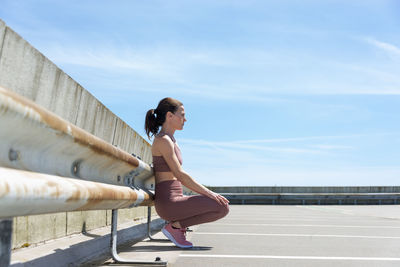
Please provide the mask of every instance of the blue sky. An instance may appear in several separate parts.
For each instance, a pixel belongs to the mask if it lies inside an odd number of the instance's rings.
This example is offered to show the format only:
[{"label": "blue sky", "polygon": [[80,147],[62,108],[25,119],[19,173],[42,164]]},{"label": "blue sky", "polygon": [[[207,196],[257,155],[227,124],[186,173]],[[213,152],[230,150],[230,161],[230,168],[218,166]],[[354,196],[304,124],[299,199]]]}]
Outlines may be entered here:
[{"label": "blue sky", "polygon": [[0,0],[0,18],[49,58],[143,136],[144,115],[147,110],[155,107],[160,99],[166,96],[177,98],[184,103],[188,119],[184,131],[175,133],[184,157],[184,168],[196,179],[206,185],[326,186],[355,185],[400,185],[400,3],[396,1],[310,1],[206,1],[16,1]]}]

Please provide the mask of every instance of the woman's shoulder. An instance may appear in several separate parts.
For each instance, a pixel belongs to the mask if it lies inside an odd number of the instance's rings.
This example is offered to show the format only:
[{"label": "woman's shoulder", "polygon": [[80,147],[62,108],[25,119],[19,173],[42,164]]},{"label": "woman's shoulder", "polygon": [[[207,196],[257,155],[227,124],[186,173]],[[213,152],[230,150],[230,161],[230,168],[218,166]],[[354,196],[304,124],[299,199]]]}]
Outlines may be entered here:
[{"label": "woman's shoulder", "polygon": [[164,134],[165,135],[158,135],[154,136],[153,147],[154,145],[159,146],[173,146],[173,144],[174,144],[172,140],[168,135]]},{"label": "woman's shoulder", "polygon": [[155,137],[153,142],[152,149],[152,153],[153,155],[157,155],[161,154],[162,155],[165,153],[169,153],[169,151],[174,151],[174,144],[170,138],[166,136],[161,136],[163,137]]}]

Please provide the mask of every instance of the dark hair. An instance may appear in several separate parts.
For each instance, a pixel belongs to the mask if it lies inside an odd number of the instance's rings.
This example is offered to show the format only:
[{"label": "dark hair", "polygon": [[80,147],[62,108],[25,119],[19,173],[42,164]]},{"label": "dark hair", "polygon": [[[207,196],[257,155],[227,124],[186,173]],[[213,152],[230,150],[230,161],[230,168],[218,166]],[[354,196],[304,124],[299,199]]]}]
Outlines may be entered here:
[{"label": "dark hair", "polygon": [[175,99],[168,97],[163,99],[159,102],[159,103],[156,109],[151,109],[146,113],[145,124],[145,130],[147,135],[150,140],[152,136],[153,136],[158,133],[159,129],[159,128],[165,121],[167,112],[169,111],[170,112],[175,113],[179,107],[183,105],[181,102]]}]

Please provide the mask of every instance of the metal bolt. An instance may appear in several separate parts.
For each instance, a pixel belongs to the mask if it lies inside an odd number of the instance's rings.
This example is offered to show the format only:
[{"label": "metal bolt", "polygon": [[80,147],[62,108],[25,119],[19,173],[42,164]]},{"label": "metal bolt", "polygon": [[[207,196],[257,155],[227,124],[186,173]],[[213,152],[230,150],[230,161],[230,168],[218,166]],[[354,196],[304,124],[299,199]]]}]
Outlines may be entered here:
[{"label": "metal bolt", "polygon": [[9,160],[11,161],[15,161],[19,159],[19,153],[20,155],[19,151],[13,150],[12,147],[9,151],[8,156],[9,156]]},{"label": "metal bolt", "polygon": [[81,178],[80,175],[80,166],[83,161],[82,159],[79,159],[75,161],[72,164],[71,168],[71,172],[74,177]]}]

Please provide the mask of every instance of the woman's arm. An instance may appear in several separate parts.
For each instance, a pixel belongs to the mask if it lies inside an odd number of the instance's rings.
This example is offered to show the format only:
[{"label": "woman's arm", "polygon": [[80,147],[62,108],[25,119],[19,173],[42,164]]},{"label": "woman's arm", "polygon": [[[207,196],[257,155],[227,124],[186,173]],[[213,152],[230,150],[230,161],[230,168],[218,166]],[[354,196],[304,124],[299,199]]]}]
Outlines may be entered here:
[{"label": "woman's arm", "polygon": [[208,189],[193,179],[188,173],[183,170],[175,153],[174,148],[174,142],[165,136],[158,139],[152,144],[157,146],[157,150],[161,153],[173,174],[182,184],[193,191],[206,196],[212,199],[214,199],[222,204],[226,205],[229,201],[224,197]]}]

